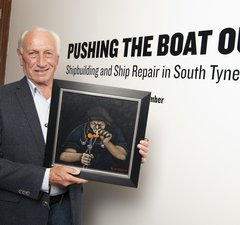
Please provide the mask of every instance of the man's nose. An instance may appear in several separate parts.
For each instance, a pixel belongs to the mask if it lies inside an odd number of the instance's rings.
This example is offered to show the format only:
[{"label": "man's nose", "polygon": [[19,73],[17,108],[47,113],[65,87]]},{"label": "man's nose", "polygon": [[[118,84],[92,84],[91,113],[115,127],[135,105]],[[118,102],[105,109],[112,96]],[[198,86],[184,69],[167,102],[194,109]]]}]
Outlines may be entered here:
[{"label": "man's nose", "polygon": [[45,67],[47,64],[47,62],[44,55],[43,54],[39,54],[38,59],[38,66],[41,67]]}]

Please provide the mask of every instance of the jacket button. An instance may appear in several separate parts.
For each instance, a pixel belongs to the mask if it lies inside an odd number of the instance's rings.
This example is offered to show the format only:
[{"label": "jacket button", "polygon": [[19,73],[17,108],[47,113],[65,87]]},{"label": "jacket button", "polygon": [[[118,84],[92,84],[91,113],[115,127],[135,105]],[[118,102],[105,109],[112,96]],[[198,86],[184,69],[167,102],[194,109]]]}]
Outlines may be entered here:
[{"label": "jacket button", "polygon": [[42,201],[42,205],[45,207],[51,208],[50,207],[47,201]]}]

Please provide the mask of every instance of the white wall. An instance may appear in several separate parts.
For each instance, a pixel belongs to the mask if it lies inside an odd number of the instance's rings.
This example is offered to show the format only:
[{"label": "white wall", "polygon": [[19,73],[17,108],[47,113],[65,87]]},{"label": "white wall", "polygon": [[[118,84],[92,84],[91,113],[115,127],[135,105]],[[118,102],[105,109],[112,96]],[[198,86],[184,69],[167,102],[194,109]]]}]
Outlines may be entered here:
[{"label": "white wall", "polygon": [[[91,182],[85,186],[83,221],[85,225],[116,225],[129,224],[147,225],[233,225],[240,224],[240,190],[240,150],[239,134],[240,120],[240,109],[239,102],[240,96],[238,75],[235,80],[222,80],[218,83],[212,79],[211,65],[217,65],[221,69],[228,69],[232,72],[238,73],[239,68],[239,53],[236,42],[234,51],[228,55],[221,54],[218,50],[219,33],[229,26],[236,31],[236,38],[239,38],[239,3],[235,0],[224,1],[156,0],[123,0],[119,1],[109,0],[79,0],[43,0],[39,1],[27,0],[13,0],[11,24],[6,76],[6,83],[19,79],[22,75],[15,52],[18,37],[20,32],[27,28],[35,26],[42,26],[55,30],[62,38],[62,56],[56,78],[130,88],[135,89],[150,90],[153,96],[164,98],[163,104],[151,103],[146,136],[151,139],[151,150],[147,163],[142,166],[139,187],[135,189],[113,185]],[[126,37],[136,37],[154,35],[151,49],[153,54],[151,57],[120,57],[112,59],[98,59],[70,60],[66,57],[68,43],[101,40],[110,40],[114,38],[121,40]],[[197,80],[181,79],[176,79],[172,76],[166,79],[160,77],[143,79],[130,77],[126,79],[119,77],[74,77],[67,75],[65,67],[69,64],[82,66],[89,65],[96,67],[108,67],[112,65],[120,65],[131,68],[133,64],[146,68],[161,67],[170,68],[172,73],[177,63],[183,68],[193,69],[201,65],[206,71],[206,78]],[[178,32],[184,34],[184,43],[189,32],[196,32],[197,55],[183,55],[173,56],[169,53],[165,56],[156,56],[157,37],[161,34],[167,34],[171,36]],[[201,39],[198,35],[198,31],[212,30],[213,34],[209,37],[206,54],[200,55]]]}]

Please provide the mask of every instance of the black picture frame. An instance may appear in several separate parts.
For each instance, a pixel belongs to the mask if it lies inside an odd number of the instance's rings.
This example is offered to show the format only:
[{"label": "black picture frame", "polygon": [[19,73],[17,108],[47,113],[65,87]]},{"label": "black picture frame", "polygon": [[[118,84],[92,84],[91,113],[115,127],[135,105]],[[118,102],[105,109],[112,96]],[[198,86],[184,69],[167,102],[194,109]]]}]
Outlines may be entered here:
[{"label": "black picture frame", "polygon": [[[45,163],[46,168],[55,165],[63,165],[75,167],[81,170],[79,177],[89,180],[137,188],[138,184],[141,160],[141,156],[138,150],[137,145],[142,138],[144,140],[148,114],[151,92],[91,84],[55,79],[53,86],[48,127],[48,132],[46,144]],[[112,132],[116,132],[115,139],[122,143],[125,139],[126,148],[128,153],[125,161],[113,158],[110,165],[110,160],[105,163],[101,163],[105,160],[99,160],[100,166],[96,168],[82,165],[81,161],[73,162],[68,162],[60,160],[60,156],[64,150],[64,146],[75,144],[72,137],[78,140],[77,134],[70,135],[71,141],[66,142],[67,136],[78,126],[81,131],[78,146],[79,150],[85,148],[84,144],[97,149],[96,151],[106,154],[107,150],[105,149],[103,144],[100,144],[102,138],[94,138],[96,142],[92,143],[93,136],[89,145],[92,134],[87,132],[89,123],[89,119],[86,115],[96,106],[105,109],[110,116]],[[121,135],[115,131],[121,130]],[[97,162],[97,157],[92,160]],[[99,159],[103,159],[102,154]],[[112,140],[115,138],[113,134]],[[109,163],[109,167],[105,166]],[[96,112],[95,108],[93,111]]]}]

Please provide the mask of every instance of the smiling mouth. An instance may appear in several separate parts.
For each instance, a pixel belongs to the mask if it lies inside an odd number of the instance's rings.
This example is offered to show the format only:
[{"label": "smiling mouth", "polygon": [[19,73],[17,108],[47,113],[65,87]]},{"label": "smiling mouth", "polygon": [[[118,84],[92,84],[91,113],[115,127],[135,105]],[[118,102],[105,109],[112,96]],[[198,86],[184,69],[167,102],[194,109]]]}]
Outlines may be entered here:
[{"label": "smiling mouth", "polygon": [[35,72],[40,73],[44,73],[48,71],[49,69],[48,67],[47,69],[43,69],[39,70],[40,69],[36,70],[35,71]]}]

